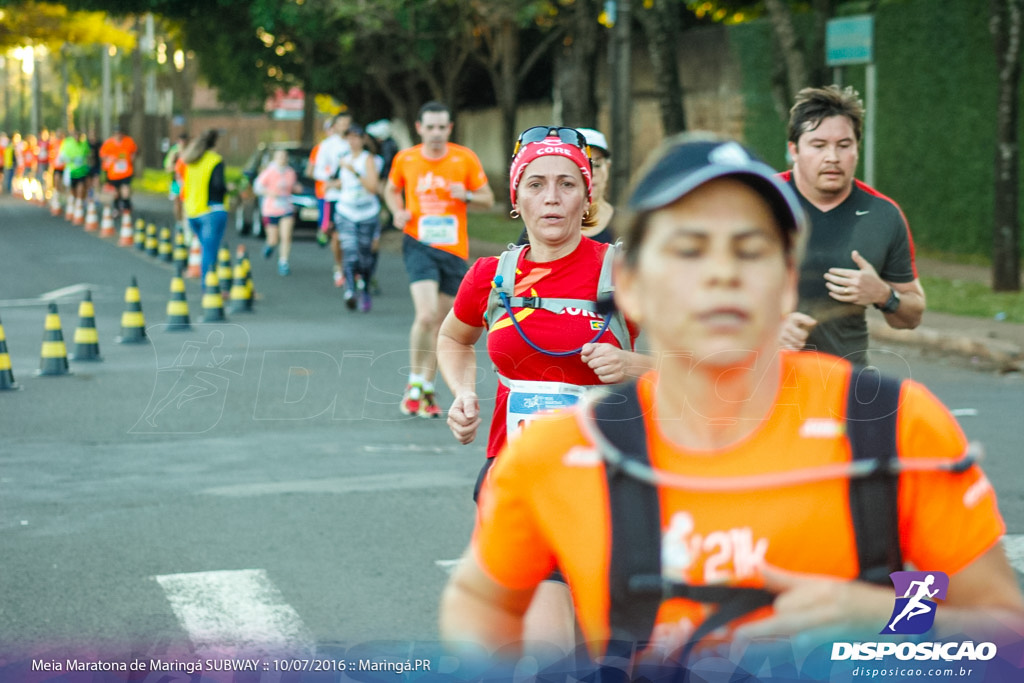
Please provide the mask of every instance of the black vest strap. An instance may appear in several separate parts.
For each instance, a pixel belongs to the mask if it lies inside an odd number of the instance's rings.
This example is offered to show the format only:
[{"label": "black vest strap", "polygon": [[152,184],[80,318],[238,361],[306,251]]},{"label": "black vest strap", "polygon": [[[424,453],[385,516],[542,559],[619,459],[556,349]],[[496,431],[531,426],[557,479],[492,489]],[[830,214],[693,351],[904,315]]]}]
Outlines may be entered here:
[{"label": "black vest strap", "polygon": [[888,465],[897,458],[896,427],[901,381],[882,376],[874,367],[855,367],[851,375],[846,404],[846,429],[854,461],[875,460],[879,470],[869,476],[851,478],[849,488],[850,508],[860,567],[859,579],[873,583],[890,586],[889,573],[903,569],[899,540],[897,501],[898,495],[898,475],[889,470]]},{"label": "black vest strap", "polygon": [[[610,510],[612,544],[609,581],[611,594],[609,618],[611,630],[611,641],[629,645],[649,638],[662,599],[660,507],[656,490],[647,484],[624,474],[618,468],[608,465],[606,469]],[[627,457],[642,464],[649,464],[646,444],[647,437],[635,382],[620,385],[618,392],[595,404],[595,416],[598,427],[607,439]]]},{"label": "black vest strap", "polygon": [[[608,653],[630,657],[633,647],[643,647],[649,638],[661,603],[666,599],[677,597],[718,605],[718,609],[702,622],[683,651],[683,659],[695,643],[714,630],[755,609],[771,604],[775,596],[766,590],[717,586],[693,586],[665,580],[661,574],[661,527],[659,499],[655,487],[626,475],[612,463],[606,465],[611,524],[610,599],[609,619],[611,632]],[[854,368],[847,397],[846,430],[855,460],[876,459],[879,466],[874,475],[850,478],[850,507],[860,566],[859,579],[889,585],[889,573],[902,568],[898,529],[897,496],[898,477],[885,466],[896,457],[896,421],[901,382],[881,376],[875,368]],[[635,382],[619,385],[612,394],[595,403],[594,412],[597,427],[623,457],[649,467],[647,436]]]}]

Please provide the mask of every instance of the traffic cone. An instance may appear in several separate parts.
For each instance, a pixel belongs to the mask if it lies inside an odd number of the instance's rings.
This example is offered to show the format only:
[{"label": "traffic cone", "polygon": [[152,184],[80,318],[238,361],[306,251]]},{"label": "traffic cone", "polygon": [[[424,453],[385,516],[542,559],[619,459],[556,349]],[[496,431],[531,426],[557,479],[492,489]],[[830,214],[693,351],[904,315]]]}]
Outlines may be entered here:
[{"label": "traffic cone", "polygon": [[93,232],[99,230],[99,221],[95,203],[89,200],[85,215],[84,230],[87,232]]},{"label": "traffic cone", "polygon": [[84,205],[82,200],[77,200],[75,203],[73,213],[72,224],[78,226],[83,225],[84,219]]},{"label": "traffic cone", "polygon": [[252,308],[256,299],[256,295],[253,284],[251,263],[249,260],[247,255],[244,255],[243,261],[245,274],[247,295],[248,305],[250,309]]},{"label": "traffic cone", "polygon": [[66,350],[56,303],[50,302],[45,322],[44,335],[41,350],[41,361],[37,376],[54,376],[70,374]]},{"label": "traffic cone", "polygon": [[145,250],[150,256],[157,257],[159,244],[156,225],[150,222],[146,227],[145,240]]},{"label": "traffic cone", "polygon": [[66,221],[72,222],[74,217],[74,208],[76,203],[76,199],[73,195],[69,194],[65,210],[64,216]]},{"label": "traffic cone", "polygon": [[11,367],[10,358],[8,352],[2,323],[0,323],[0,390],[13,390],[22,388],[15,381]]},{"label": "traffic cone", "polygon": [[225,244],[218,250],[218,257],[217,274],[220,286],[222,296],[227,297],[231,286],[233,272],[230,248]]},{"label": "traffic cone", "polygon": [[212,268],[206,273],[204,285],[204,291],[202,299],[202,306],[204,314],[203,319],[203,323],[224,321],[226,319],[218,275],[215,269]]},{"label": "traffic cone", "polygon": [[[126,211],[122,216],[121,224],[118,237],[118,245],[122,247],[131,247],[134,243],[134,237],[130,215]],[[104,231],[109,229],[110,232],[109,236],[113,236],[114,227],[112,215],[111,214],[109,228],[106,224],[108,212],[105,208],[103,221],[101,223],[101,236],[104,237],[108,236]]]},{"label": "traffic cone", "polygon": [[121,335],[115,340],[119,343],[144,343],[148,341],[145,329],[145,321],[141,306],[139,292],[136,277],[132,276],[130,287],[126,288],[125,298],[126,308],[122,315]]},{"label": "traffic cone", "polygon": [[189,251],[186,245],[184,233],[182,229],[179,228],[174,230],[174,245],[172,255],[172,260],[177,270],[184,272],[188,262]]},{"label": "traffic cone", "polygon": [[[145,221],[140,218],[135,221],[135,226],[133,236],[133,243],[137,250],[141,251],[145,250],[146,228]],[[129,221],[131,220],[129,214]]]},{"label": "traffic cone", "polygon": [[182,278],[182,270],[179,266],[170,284],[170,299],[167,305],[167,331],[187,331],[191,329],[185,284]]},{"label": "traffic cone", "polygon": [[197,236],[193,235],[189,251],[187,265],[186,278],[195,279],[201,278],[202,274],[202,254],[200,242]]},{"label": "traffic cone", "polygon": [[55,191],[51,199],[50,207],[51,215],[56,217],[60,216],[62,212],[60,198]]},{"label": "traffic cone", "polygon": [[97,328],[96,330],[94,307],[91,298],[91,293],[88,289],[79,307],[79,322],[74,334],[75,350],[71,357],[74,361],[98,361],[102,360],[99,349]]},{"label": "traffic cone", "polygon": [[171,262],[173,259],[173,249],[171,229],[166,226],[160,228],[158,247],[158,259],[164,262]]},{"label": "traffic cone", "polygon": [[248,289],[246,281],[246,275],[245,262],[239,261],[234,265],[232,285],[230,292],[230,305],[229,309],[231,313],[252,312],[251,300],[248,294]]}]

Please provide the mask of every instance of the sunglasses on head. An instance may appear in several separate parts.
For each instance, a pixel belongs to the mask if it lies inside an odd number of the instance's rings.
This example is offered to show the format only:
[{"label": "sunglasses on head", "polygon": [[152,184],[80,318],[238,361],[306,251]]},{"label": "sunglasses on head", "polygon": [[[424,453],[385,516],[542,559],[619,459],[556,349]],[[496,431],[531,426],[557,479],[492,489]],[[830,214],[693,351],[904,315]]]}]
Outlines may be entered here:
[{"label": "sunglasses on head", "polygon": [[590,149],[583,134],[574,128],[550,126],[536,126],[525,130],[519,135],[513,153],[514,158],[525,145],[536,142],[541,142],[549,137],[557,137],[561,142],[575,146],[584,151],[589,159]]}]

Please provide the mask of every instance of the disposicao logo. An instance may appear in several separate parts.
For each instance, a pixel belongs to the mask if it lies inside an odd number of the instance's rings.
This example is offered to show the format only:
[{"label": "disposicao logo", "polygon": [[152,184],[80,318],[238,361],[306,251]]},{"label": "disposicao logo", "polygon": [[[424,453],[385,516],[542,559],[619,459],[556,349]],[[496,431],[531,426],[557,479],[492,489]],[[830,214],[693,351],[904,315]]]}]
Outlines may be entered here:
[{"label": "disposicao logo", "polygon": [[[921,635],[930,630],[934,622],[937,606],[936,600],[945,599],[949,583],[948,575],[938,571],[902,571],[890,573],[896,596],[893,611],[880,635]],[[887,657],[894,657],[899,660],[985,661],[993,659],[997,654],[997,646],[990,642],[908,642],[898,639],[888,642],[833,642],[831,657],[832,661],[845,660],[881,660]]]},{"label": "disposicao logo", "polygon": [[938,571],[899,571],[890,574],[895,590],[896,597],[893,612],[880,634],[921,635],[931,629],[934,622],[937,606],[935,599],[945,599],[949,583],[948,575]]}]

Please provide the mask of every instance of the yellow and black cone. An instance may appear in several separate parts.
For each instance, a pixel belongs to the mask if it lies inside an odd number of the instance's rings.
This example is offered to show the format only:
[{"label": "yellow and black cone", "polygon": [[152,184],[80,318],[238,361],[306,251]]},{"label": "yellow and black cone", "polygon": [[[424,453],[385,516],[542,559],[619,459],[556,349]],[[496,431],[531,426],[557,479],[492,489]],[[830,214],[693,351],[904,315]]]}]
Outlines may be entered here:
[{"label": "yellow and black cone", "polygon": [[216,269],[211,268],[205,276],[204,289],[202,300],[203,318],[203,323],[226,321],[224,309],[223,297],[221,293],[219,278]]},{"label": "yellow and black cone", "polygon": [[173,248],[171,230],[169,227],[165,226],[159,229],[158,255],[160,261],[167,262],[173,261]]},{"label": "yellow and black cone", "polygon": [[50,302],[47,317],[46,315],[44,334],[41,350],[41,360],[40,367],[36,374],[40,376],[54,376],[70,374],[65,343],[63,337],[60,320],[56,303]]},{"label": "yellow and black cone", "polygon": [[179,267],[171,281],[170,288],[170,298],[167,305],[167,331],[191,331],[190,319],[185,285],[182,275],[182,269]]},{"label": "yellow and black cone", "polygon": [[249,294],[246,278],[246,261],[239,261],[234,265],[232,287],[230,293],[230,313],[252,312],[252,304]]},{"label": "yellow and black cone", "polygon": [[143,219],[140,218],[136,220],[133,238],[133,243],[136,249],[142,251],[146,248],[145,242],[146,240],[146,225]]},{"label": "yellow and black cone", "polygon": [[139,290],[136,279],[133,275],[130,286],[126,289],[124,300],[127,305],[122,315],[121,334],[115,341],[124,344],[149,342],[146,334],[144,317],[141,306]]},{"label": "yellow and black cone", "polygon": [[226,245],[222,245],[218,252],[218,257],[217,274],[222,297],[228,297],[232,283],[233,269],[230,248]]},{"label": "yellow and black cone", "polygon": [[74,351],[70,358],[76,361],[101,361],[98,339],[98,333],[96,328],[94,307],[91,298],[91,292],[87,290],[83,300],[79,306],[79,322],[74,334]]},{"label": "yellow and black cone", "polygon": [[2,323],[0,323],[0,390],[14,390],[22,388],[16,382],[14,378]]},{"label": "yellow and black cone", "polygon": [[159,242],[157,228],[155,224],[150,223],[146,225],[145,242],[145,251],[151,256],[156,257],[158,253]]},{"label": "yellow and black cone", "polygon": [[188,264],[189,250],[185,240],[184,231],[179,228],[174,230],[174,245],[172,253],[172,260],[176,268],[179,272],[183,273]]}]

